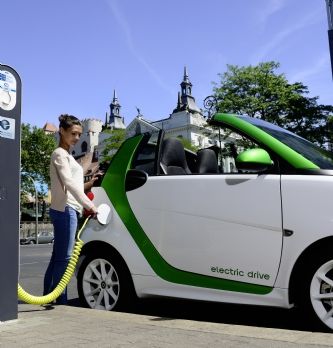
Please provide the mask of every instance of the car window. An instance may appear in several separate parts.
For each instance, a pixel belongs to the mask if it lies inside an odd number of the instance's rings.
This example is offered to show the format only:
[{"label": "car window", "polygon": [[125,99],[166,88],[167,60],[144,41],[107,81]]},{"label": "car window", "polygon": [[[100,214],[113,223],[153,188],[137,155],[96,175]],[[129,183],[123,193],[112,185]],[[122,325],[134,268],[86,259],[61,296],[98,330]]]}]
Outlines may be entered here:
[{"label": "car window", "polygon": [[[209,136],[208,144],[214,144],[207,149],[213,150],[215,153],[217,165],[217,170],[215,174],[223,174],[243,173],[236,167],[236,157],[242,152],[248,149],[258,148],[258,144],[249,138],[241,134],[227,128],[220,128],[214,127]],[[130,168],[144,171],[150,176],[157,175],[157,167],[160,133],[158,132],[154,132],[150,133],[146,133],[144,139],[138,148],[135,154]],[[190,150],[184,147],[185,154],[187,165],[189,168],[189,174],[198,174],[198,153],[204,149],[198,148]],[[173,175],[175,174],[164,173],[162,171],[158,174],[165,175]]]},{"label": "car window", "polygon": [[[236,167],[236,159],[239,154],[244,151],[250,149],[258,148],[258,144],[249,138],[227,128],[219,127],[214,127],[208,135],[209,139],[205,143],[212,144],[212,146],[204,148],[199,148],[196,146],[192,146],[191,150],[185,147],[188,146],[187,142],[181,146],[184,148],[184,156],[180,154],[179,143],[182,140],[178,138],[178,144],[171,142],[168,143],[168,147],[166,153],[171,154],[165,161],[163,154],[160,160],[163,161],[161,175],[176,175],[221,174],[244,173]],[[179,170],[166,170],[166,163],[173,167],[180,166]],[[210,154],[202,155],[205,150],[210,151]],[[176,147],[173,152],[171,147],[169,149],[170,144]],[[183,163],[183,159],[185,155],[186,163]],[[176,157],[176,152],[181,158]],[[166,139],[171,139],[174,137],[167,137]],[[167,163],[169,159],[171,163]]]},{"label": "car window", "polygon": [[226,128],[222,128],[221,131],[222,145],[218,152],[219,164],[223,173],[240,173],[236,165],[236,159],[239,154],[246,150],[256,148],[259,146],[248,138]]},{"label": "car window", "polygon": [[236,165],[236,159],[239,154],[246,150],[255,148],[259,147],[257,143],[242,134],[236,132],[225,127],[213,127],[213,131],[210,135],[209,143],[215,144],[209,148],[214,150],[217,158],[219,171],[221,173],[228,174],[237,173],[239,174],[243,172],[239,171]]},{"label": "car window", "polygon": [[146,138],[138,149],[133,160],[131,168],[134,169],[141,170],[145,171],[148,175],[156,175],[156,166],[157,154],[158,150],[157,145],[159,137],[159,132],[155,132],[146,135]]},{"label": "car window", "polygon": [[238,116],[241,118],[263,130],[291,148],[300,154],[304,157],[309,160],[322,169],[333,169],[333,153],[322,148],[297,135],[282,128],[262,120],[244,116]]}]

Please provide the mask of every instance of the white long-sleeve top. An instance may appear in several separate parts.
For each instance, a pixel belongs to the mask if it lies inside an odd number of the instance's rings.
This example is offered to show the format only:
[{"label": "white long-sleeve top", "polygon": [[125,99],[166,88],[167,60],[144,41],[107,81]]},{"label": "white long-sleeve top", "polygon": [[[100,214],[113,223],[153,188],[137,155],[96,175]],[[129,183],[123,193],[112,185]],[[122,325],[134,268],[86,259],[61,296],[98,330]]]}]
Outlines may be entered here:
[{"label": "white long-sleeve top", "polygon": [[51,185],[51,208],[60,211],[64,211],[67,204],[79,212],[82,212],[82,207],[89,209],[93,208],[93,204],[85,194],[84,189],[83,170],[79,163],[64,149],[59,146],[51,155],[50,171]]}]

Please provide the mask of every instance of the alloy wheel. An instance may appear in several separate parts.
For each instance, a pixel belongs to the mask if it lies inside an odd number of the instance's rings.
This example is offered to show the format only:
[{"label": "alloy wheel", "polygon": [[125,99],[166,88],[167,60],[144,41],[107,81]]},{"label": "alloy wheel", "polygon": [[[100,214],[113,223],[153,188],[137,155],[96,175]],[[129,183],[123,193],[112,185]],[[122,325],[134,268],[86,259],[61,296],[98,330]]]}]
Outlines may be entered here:
[{"label": "alloy wheel", "polygon": [[314,310],[318,317],[325,325],[331,329],[333,329],[333,259],[320,266],[314,274],[311,282],[310,289],[310,296],[312,305]]},{"label": "alloy wheel", "polygon": [[120,283],[118,274],[112,264],[107,260],[101,258],[97,258],[90,261],[86,266],[83,273],[82,286],[83,294],[88,305],[92,308],[111,311],[116,305],[119,299],[120,289]]}]

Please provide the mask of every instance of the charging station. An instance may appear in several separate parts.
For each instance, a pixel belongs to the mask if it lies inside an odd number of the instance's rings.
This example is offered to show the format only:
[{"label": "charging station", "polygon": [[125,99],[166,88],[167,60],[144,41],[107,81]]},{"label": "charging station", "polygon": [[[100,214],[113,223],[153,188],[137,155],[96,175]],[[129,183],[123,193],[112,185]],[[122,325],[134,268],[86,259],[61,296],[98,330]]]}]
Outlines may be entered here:
[{"label": "charging station", "polygon": [[8,66],[0,64],[0,169],[0,237],[1,235],[0,245],[0,321],[4,321],[13,319],[17,319],[18,307],[17,289],[18,279],[19,255],[20,204],[20,160],[21,116],[21,81],[19,76],[15,70]]}]

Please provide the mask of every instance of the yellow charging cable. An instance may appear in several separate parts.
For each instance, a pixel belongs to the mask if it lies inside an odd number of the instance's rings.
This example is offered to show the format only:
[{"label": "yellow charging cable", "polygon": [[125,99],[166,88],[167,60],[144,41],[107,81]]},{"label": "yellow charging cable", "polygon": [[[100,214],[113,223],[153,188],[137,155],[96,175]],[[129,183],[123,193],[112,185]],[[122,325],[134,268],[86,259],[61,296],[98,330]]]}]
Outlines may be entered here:
[{"label": "yellow charging cable", "polygon": [[77,262],[79,258],[80,253],[84,243],[80,238],[81,233],[89,219],[89,216],[84,222],[78,233],[71,257],[68,264],[64,274],[59,283],[54,290],[50,293],[46,295],[42,296],[36,296],[28,294],[18,283],[18,295],[19,299],[27,303],[39,305],[46,304],[50,303],[60,296],[60,295],[65,289],[74,273]]}]

